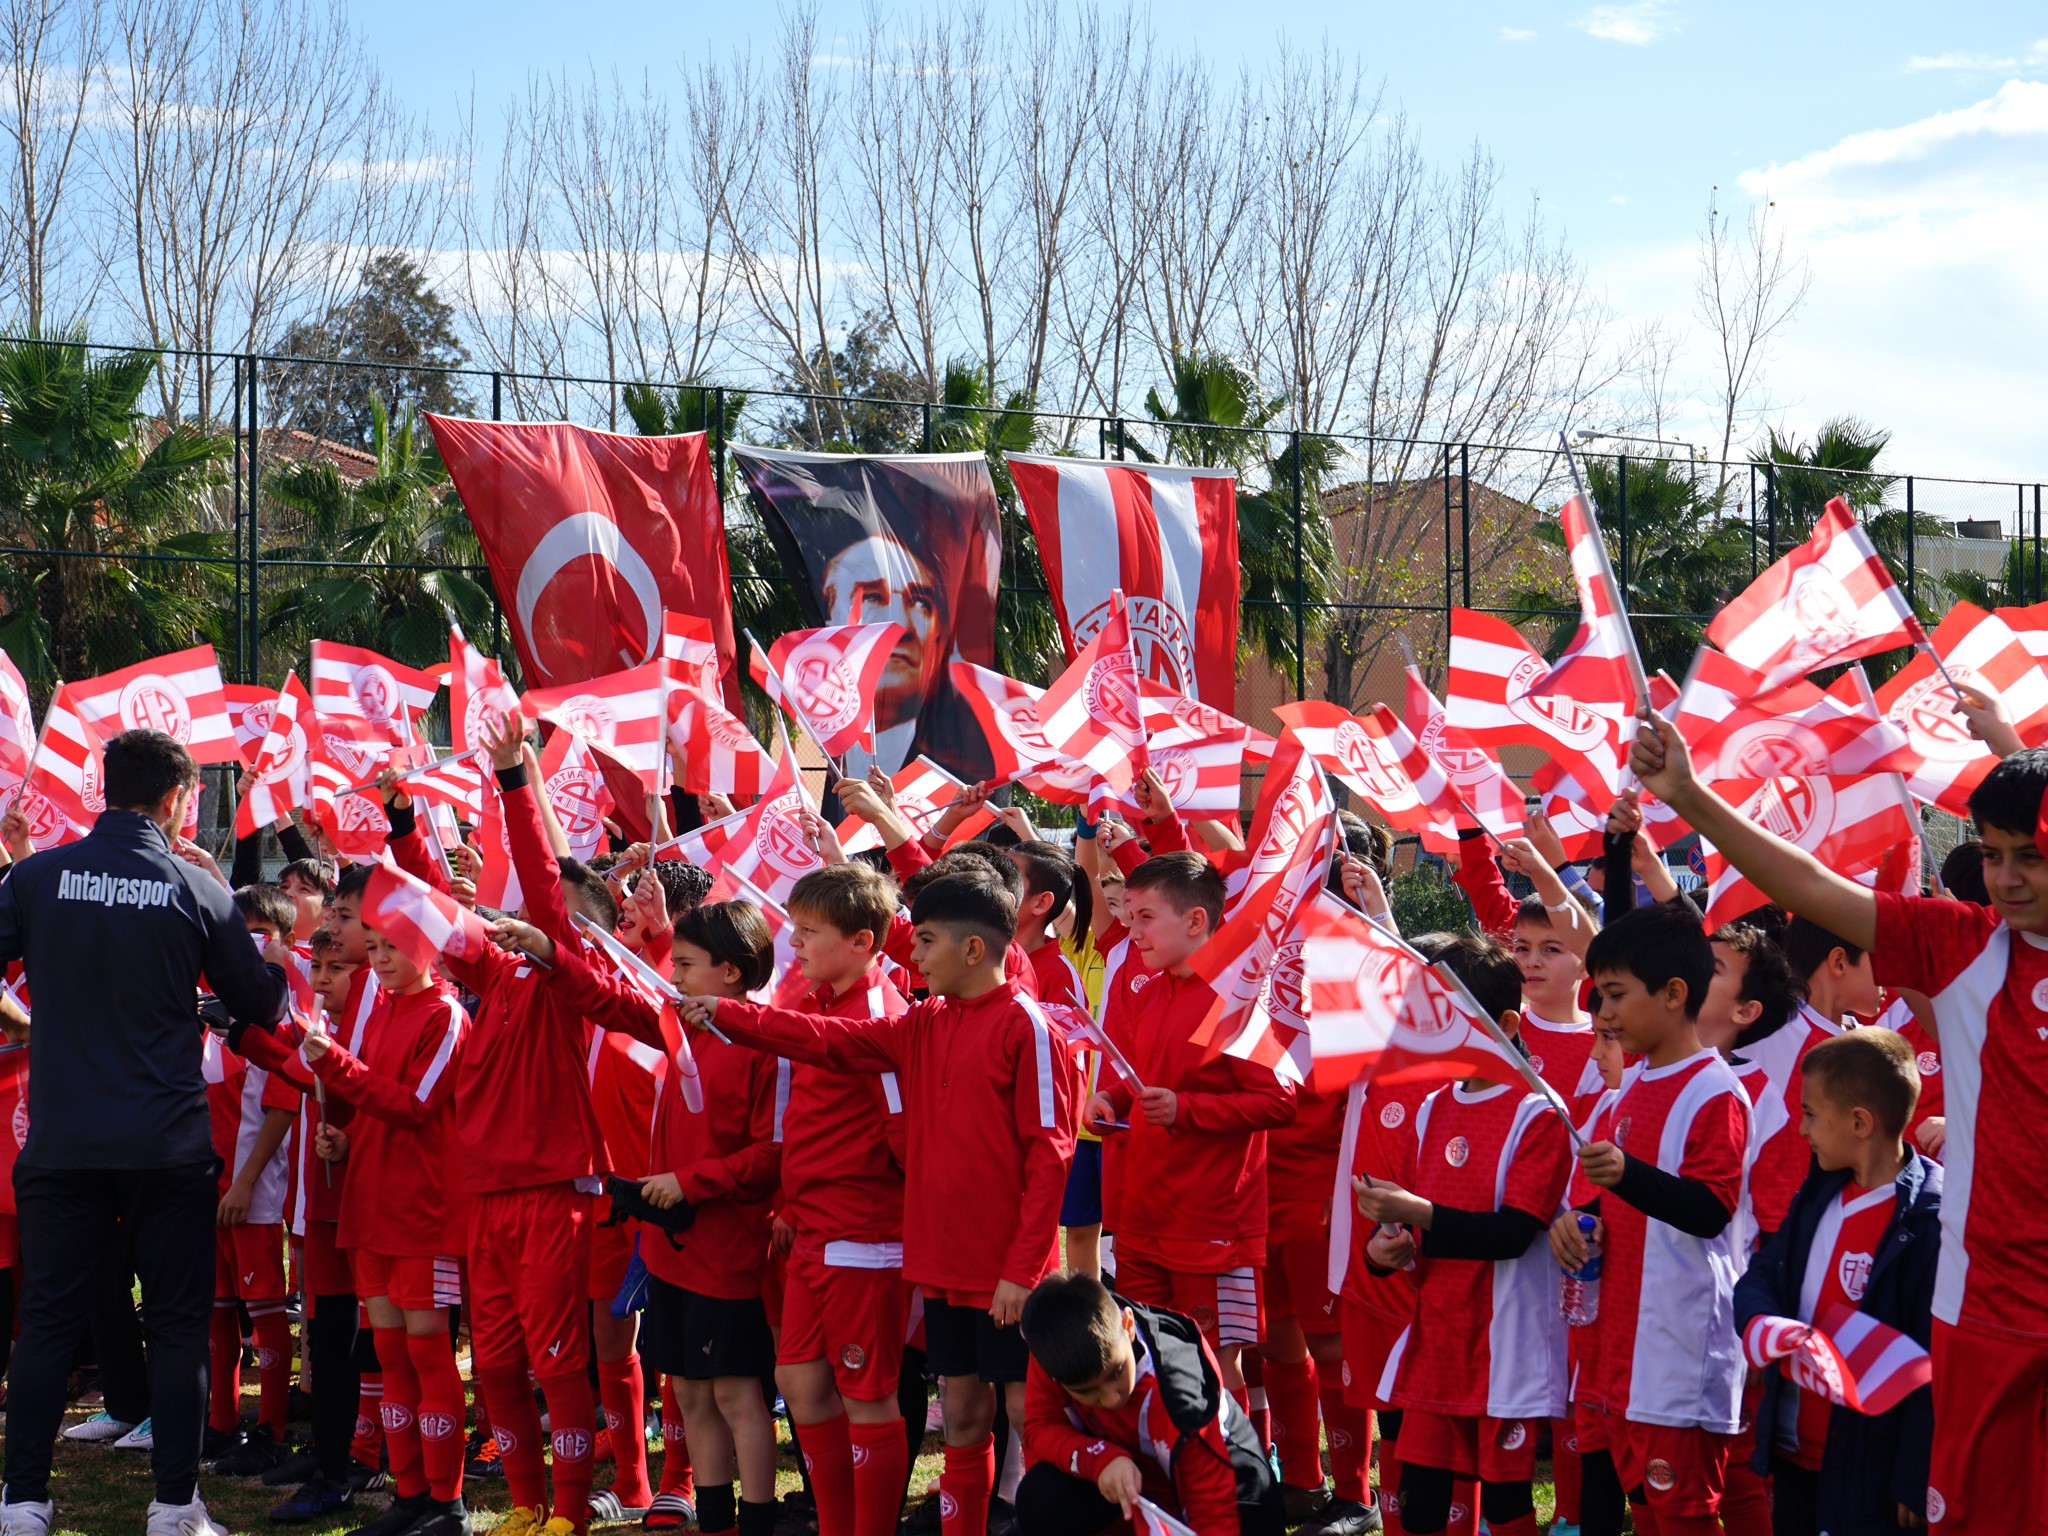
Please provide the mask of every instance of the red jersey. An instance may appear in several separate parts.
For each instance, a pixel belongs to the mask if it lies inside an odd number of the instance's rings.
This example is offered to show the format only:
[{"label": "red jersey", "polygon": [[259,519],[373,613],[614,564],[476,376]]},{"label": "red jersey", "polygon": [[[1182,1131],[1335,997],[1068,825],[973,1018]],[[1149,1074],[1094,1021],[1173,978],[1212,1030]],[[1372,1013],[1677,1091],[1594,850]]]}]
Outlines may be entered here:
[{"label": "red jersey", "polygon": [[[905,971],[909,991],[924,991],[926,983],[910,959],[914,936],[914,925],[906,909],[899,909],[894,915],[883,941],[883,956]],[[907,880],[935,860],[920,840],[914,840],[887,851],[887,857],[899,880]],[[1015,982],[1023,995],[1037,997],[1037,977],[1029,954],[1013,940],[1005,952],[1005,977]]]},{"label": "red jersey", "polygon": [[[1877,1251],[1890,1224],[1896,1201],[1896,1185],[1889,1183],[1867,1190],[1851,1182],[1823,1214],[1814,1234],[1800,1293],[1799,1320],[1810,1323],[1837,1306],[1858,1307],[1871,1277]],[[1784,1389],[1789,1403],[1779,1411],[1780,1451],[1802,1467],[1819,1470],[1833,1404],[1824,1395],[1802,1391],[1788,1374]]]},{"label": "red jersey", "polygon": [[1593,1025],[1589,1019],[1559,1023],[1547,1020],[1524,1008],[1521,1015],[1521,1038],[1528,1051],[1529,1064],[1569,1106],[1581,1087],[1581,1080],[1595,1042]]},{"label": "red jersey", "polygon": [[1741,1048],[1735,1066],[1756,1112],[1747,1190],[1759,1233],[1767,1235],[1778,1230],[1812,1162],[1811,1147],[1798,1130],[1802,1115],[1803,1057],[1814,1045],[1841,1032],[1839,1027],[1803,1003],[1790,1020],[1761,1040]]},{"label": "red jersey", "polygon": [[[1442,1084],[1436,1081],[1419,1080],[1388,1084],[1353,1085],[1352,1093],[1362,1093],[1361,1111],[1350,1169],[1351,1175],[1396,1180],[1413,1153],[1415,1118],[1424,1100]],[[1341,1295],[1387,1321],[1406,1322],[1413,1316],[1418,1286],[1418,1273],[1413,1267],[1384,1276],[1374,1275],[1365,1262],[1364,1249],[1377,1227],[1357,1215],[1355,1198],[1346,1198],[1343,1220],[1348,1258]],[[1332,1225],[1338,1225],[1337,1210],[1333,1203]]]},{"label": "red jersey", "polygon": [[1983,1335],[2048,1340],[2048,1315],[2038,1301],[2039,1276],[2048,1271],[2048,1206],[2039,1198],[2038,1171],[2048,1157],[2048,937],[2014,933],[1989,909],[1952,901],[1878,895],[1875,965],[1879,982],[1924,992],[1932,1002],[1942,1053],[1946,1094],[1945,1185],[1941,1213],[1943,1240],[1932,1311],[1937,1320]]},{"label": "red jersey", "polygon": [[768,1253],[772,1199],[779,1174],[781,1113],[788,1091],[788,1066],[772,1056],[699,1032],[692,1041],[704,1102],[702,1113],[691,1111],[680,1095],[680,1074],[670,1070],[656,1110],[651,1172],[674,1172],[696,1217],[676,1248],[658,1228],[643,1228],[638,1250],[650,1273],[668,1283],[702,1295],[736,1299],[759,1296]]},{"label": "red jersey", "polygon": [[[589,1021],[558,1008],[540,980],[545,973],[525,957],[492,948],[473,959],[442,958],[448,974],[479,999],[478,1014],[463,1057],[457,1103],[463,1184],[469,1192],[500,1191],[589,1178],[607,1165],[603,1136],[591,1103],[587,1057],[590,1039]],[[498,785],[505,833],[524,898],[526,919],[562,947],[582,949],[562,898],[558,864],[547,845],[536,802],[522,775],[519,783]],[[391,837],[390,850],[400,866],[435,888],[446,891],[448,882],[414,825]],[[546,1128],[545,1134],[508,1134],[509,1127]]]},{"label": "red jersey", "polygon": [[654,1116],[666,1060],[659,1049],[627,1035],[604,1029],[593,1029],[586,1059],[591,1103],[603,1136],[606,1168],[624,1178],[642,1178],[647,1172]]},{"label": "red jersey", "polygon": [[1026,952],[1026,960],[1032,974],[1036,997],[1042,1002],[1063,1005],[1087,1014],[1088,1005],[1080,972],[1064,952],[1056,937],[1049,935],[1037,949]]},{"label": "red jersey", "polygon": [[[902,1264],[904,1185],[907,1138],[901,1085],[894,1073],[842,1072],[811,1064],[793,1066],[784,1130],[780,1215],[795,1230],[797,1247],[831,1265],[836,1259],[866,1258],[868,1268],[886,1252],[854,1253],[853,1248],[894,1249],[894,1268]],[[821,986],[810,997],[807,1009],[821,1016],[854,1020],[901,1017],[909,1006],[878,968],[837,996]]]},{"label": "red jersey", "polygon": [[1319,1095],[1306,1087],[1296,1087],[1295,1119],[1266,1133],[1268,1225],[1271,1233],[1319,1234],[1327,1228],[1332,1205],[1335,1174],[1343,1131],[1346,1095],[1342,1090]]},{"label": "red jersey", "polygon": [[[1611,1190],[1602,1190],[1598,1201],[1606,1236],[1600,1304],[1600,1395],[1634,1422],[1734,1433],[1738,1424],[1745,1359],[1733,1326],[1732,1290],[1746,1262],[1738,1222],[1731,1219],[1714,1238],[1696,1238],[1635,1208]],[[1612,1112],[1612,1142],[1631,1157],[1707,1187],[1732,1217],[1740,1200],[1750,1127],[1749,1101],[1731,1068],[1715,1052],[1704,1049],[1662,1068],[1632,1068]]]},{"label": "red jersey", "polygon": [[[253,1154],[254,1144],[269,1109],[296,1110],[299,1098],[297,1091],[265,1069],[247,1062],[208,1031],[203,1044],[202,1075],[205,1080],[215,1156],[220,1160],[219,1190],[224,1195]],[[289,1182],[290,1162],[288,1145],[280,1143],[251,1186],[251,1199],[246,1220],[249,1225],[273,1225],[283,1222]]]},{"label": "red jersey", "polygon": [[[346,1101],[331,1095],[323,1108],[316,1095],[307,1092],[301,1099],[294,1156],[300,1200],[294,1230],[303,1237],[305,1220],[338,1221],[350,1159],[326,1164],[315,1155],[314,1144],[323,1114],[330,1124],[347,1128],[354,1113]],[[373,971],[366,963],[355,968],[340,1016],[328,1015],[325,1026],[335,1041],[357,1056],[362,1055],[368,1022],[381,992]],[[310,1080],[313,1074],[302,1058],[294,1057],[297,1070]],[[273,1070],[291,1071],[290,1063]],[[280,1038],[288,1033],[280,1028]]]},{"label": "red jersey", "polygon": [[[1901,997],[1894,997],[1877,1020],[1877,1027],[1891,1028],[1900,1034],[1913,1050],[1920,1081],[1920,1090],[1905,1138],[1909,1146],[1922,1151],[1918,1138],[1919,1129],[1927,1120],[1945,1116],[1941,1057],[1938,1039],[1931,1025],[1920,1020]],[[1938,1154],[1928,1153],[1937,1161],[1941,1160]]]},{"label": "red jersey", "polygon": [[[1564,1331],[1557,1303],[1556,1266],[1541,1232],[1523,1254],[1497,1261],[1430,1257],[1425,1246],[1417,1258],[1419,1297],[1413,1323],[1394,1365],[1394,1402],[1443,1414],[1510,1419],[1559,1416],[1565,1407]],[[1510,1209],[1527,1213],[1547,1226],[1560,1207],[1571,1163],[1569,1136],[1543,1097],[1503,1083],[1476,1090],[1452,1083],[1429,1095],[1416,1115],[1416,1133],[1396,1181],[1432,1203],[1474,1213]]]},{"label": "red jersey", "polygon": [[731,1036],[803,1063],[845,1072],[897,1073],[908,1117],[904,1234],[904,1277],[956,1305],[987,1306],[1001,1280],[1028,1288],[1057,1266],[1057,1220],[1072,1150],[1075,1071],[1067,1040],[1013,978],[974,1000],[935,996],[912,1004],[900,1017],[830,1017],[730,1002],[720,1003],[716,1025]]},{"label": "red jersey", "polygon": [[432,1257],[461,1250],[466,1228],[454,1218],[460,1196],[451,1188],[457,1063],[469,1029],[469,1019],[451,992],[439,984],[403,996],[380,992],[367,1028],[361,1057],[336,1044],[313,1069],[330,1091],[355,1105],[347,1157],[353,1176],[344,1185],[338,1237],[340,1244],[394,1256]]}]

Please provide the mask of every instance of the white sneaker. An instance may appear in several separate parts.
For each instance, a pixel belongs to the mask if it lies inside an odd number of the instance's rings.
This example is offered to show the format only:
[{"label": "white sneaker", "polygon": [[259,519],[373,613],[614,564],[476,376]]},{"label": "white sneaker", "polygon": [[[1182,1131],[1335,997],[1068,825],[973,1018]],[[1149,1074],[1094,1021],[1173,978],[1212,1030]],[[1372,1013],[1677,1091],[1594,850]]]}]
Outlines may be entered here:
[{"label": "white sneaker", "polygon": [[225,1528],[212,1521],[202,1500],[195,1498],[190,1504],[173,1506],[154,1501],[149,1505],[147,1517],[147,1536],[230,1536]]},{"label": "white sneaker", "polygon": [[114,1441],[114,1449],[147,1451],[153,1449],[153,1427],[151,1419],[147,1418]]},{"label": "white sneaker", "polygon": [[54,1509],[51,1501],[19,1502],[0,1505],[0,1536],[47,1536],[53,1521]]},{"label": "white sneaker", "polygon": [[119,1439],[137,1427],[134,1423],[117,1420],[103,1410],[78,1423],[67,1426],[61,1431],[63,1437],[74,1442],[95,1443]]}]

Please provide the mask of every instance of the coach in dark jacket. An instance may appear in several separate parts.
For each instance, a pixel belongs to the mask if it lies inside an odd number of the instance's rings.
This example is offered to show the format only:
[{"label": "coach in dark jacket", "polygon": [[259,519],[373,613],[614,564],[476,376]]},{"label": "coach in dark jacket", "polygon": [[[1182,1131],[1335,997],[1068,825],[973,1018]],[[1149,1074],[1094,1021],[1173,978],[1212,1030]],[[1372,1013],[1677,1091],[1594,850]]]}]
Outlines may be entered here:
[{"label": "coach in dark jacket", "polygon": [[[1931,1390],[1923,1385],[1886,1414],[1871,1416],[1839,1408],[1831,1412],[1817,1488],[1817,1530],[1832,1536],[1897,1536],[1900,1506],[1918,1512],[1926,1505],[1933,1417]],[[1928,1346],[1940,1239],[1941,1165],[1911,1150],[1895,1182],[1893,1209],[1857,1311]],[[1851,1177],[1848,1169],[1826,1172],[1815,1166],[1796,1195],[1781,1226],[1752,1261],[1734,1290],[1734,1317],[1738,1335],[1759,1315],[1797,1318],[1809,1258],[1824,1214],[1839,1200]],[[1769,1476],[1781,1419],[1791,1408],[1785,1374],[1775,1365],[1766,1371],[1755,1419],[1754,1471]]]},{"label": "coach in dark jacket", "polygon": [[218,1180],[202,1072],[203,1029],[195,1007],[201,981],[235,1017],[269,1026],[285,1015],[288,997],[285,971],[259,953],[223,884],[177,857],[170,841],[198,775],[190,754],[164,732],[138,730],[117,735],[104,746],[105,810],[86,839],[23,859],[0,885],[0,963],[23,960],[32,1008],[27,1136],[14,1173],[23,1268],[19,1339],[10,1370],[4,1500],[0,1526],[9,1532],[48,1529],[50,1456],[64,1410],[66,1379],[86,1319],[99,1255],[126,1235],[141,1284],[149,1367],[156,1500],[150,1530],[212,1530],[197,1499],[197,1472],[206,1408]]}]

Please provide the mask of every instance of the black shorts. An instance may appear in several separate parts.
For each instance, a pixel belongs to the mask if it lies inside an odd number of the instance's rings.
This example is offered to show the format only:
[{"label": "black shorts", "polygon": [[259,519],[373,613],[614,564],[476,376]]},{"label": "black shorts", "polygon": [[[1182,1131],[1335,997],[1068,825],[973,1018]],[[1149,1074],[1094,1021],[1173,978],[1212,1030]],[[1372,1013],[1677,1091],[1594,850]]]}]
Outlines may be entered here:
[{"label": "black shorts", "polygon": [[701,1295],[648,1276],[647,1335],[641,1350],[653,1367],[663,1373],[695,1382],[720,1378],[767,1378],[773,1373],[775,1349],[764,1306],[760,1298],[727,1299]]},{"label": "black shorts", "polygon": [[1029,1356],[1018,1325],[996,1326],[986,1307],[961,1306],[929,1299],[925,1300],[926,1374],[935,1377],[977,1376],[987,1383],[1002,1384],[1025,1381]]}]

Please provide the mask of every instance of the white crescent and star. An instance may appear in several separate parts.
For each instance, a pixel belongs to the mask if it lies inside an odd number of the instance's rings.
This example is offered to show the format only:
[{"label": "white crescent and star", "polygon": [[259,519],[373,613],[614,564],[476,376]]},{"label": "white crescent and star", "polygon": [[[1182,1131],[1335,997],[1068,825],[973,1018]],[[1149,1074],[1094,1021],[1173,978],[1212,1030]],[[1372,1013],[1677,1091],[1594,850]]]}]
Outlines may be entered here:
[{"label": "white crescent and star", "polygon": [[656,577],[640,553],[622,536],[616,524],[599,513],[587,511],[573,515],[552,527],[536,546],[520,572],[515,593],[515,609],[524,633],[532,635],[535,608],[544,590],[557,574],[576,558],[597,557],[611,565],[639,601],[643,610],[648,649],[638,658],[621,655],[627,666],[640,665],[651,658],[660,645],[662,601]]}]

